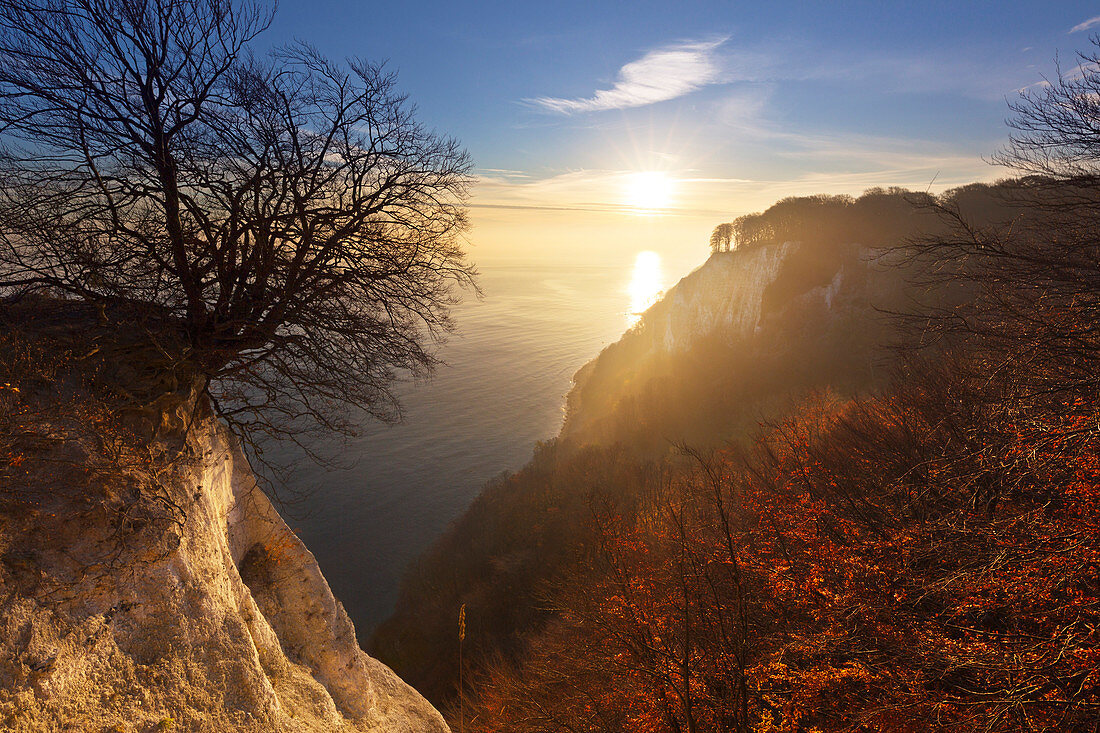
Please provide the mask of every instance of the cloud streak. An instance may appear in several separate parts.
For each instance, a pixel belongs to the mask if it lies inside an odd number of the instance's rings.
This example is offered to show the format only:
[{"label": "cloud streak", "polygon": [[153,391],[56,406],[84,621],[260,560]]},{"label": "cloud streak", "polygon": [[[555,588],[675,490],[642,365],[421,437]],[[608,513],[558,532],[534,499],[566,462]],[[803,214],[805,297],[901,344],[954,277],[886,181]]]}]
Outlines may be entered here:
[{"label": "cloud streak", "polygon": [[1069,33],[1083,32],[1092,28],[1100,23],[1100,16],[1094,16],[1078,24],[1071,29]]},{"label": "cloud streak", "polygon": [[576,98],[538,97],[525,101],[546,110],[566,115],[579,113],[638,107],[678,98],[721,80],[721,65],[714,52],[728,39],[686,42],[665,46],[649,52],[640,58],[625,65],[619,71],[617,81],[611,89],[598,90],[590,97]]}]

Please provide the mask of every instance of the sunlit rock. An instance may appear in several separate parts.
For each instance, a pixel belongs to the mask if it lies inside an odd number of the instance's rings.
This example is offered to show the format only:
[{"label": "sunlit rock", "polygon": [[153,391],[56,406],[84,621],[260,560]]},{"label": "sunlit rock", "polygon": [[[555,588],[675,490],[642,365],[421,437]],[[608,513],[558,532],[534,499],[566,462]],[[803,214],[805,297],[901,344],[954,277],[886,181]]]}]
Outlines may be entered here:
[{"label": "sunlit rock", "polygon": [[[448,730],[438,711],[386,667],[360,650],[349,616],[334,598],[312,555],[281,518],[257,483],[233,437],[199,405],[198,418],[185,437],[150,442],[150,455],[167,446],[178,453],[173,461],[106,471],[92,459],[102,451],[105,437],[56,425],[57,443],[34,456],[21,482],[7,483],[0,539],[0,729],[26,731],[92,730],[97,731],[374,731],[420,733]],[[51,476],[64,478],[99,471],[79,493],[47,483]],[[65,469],[33,473],[52,461]]]}]

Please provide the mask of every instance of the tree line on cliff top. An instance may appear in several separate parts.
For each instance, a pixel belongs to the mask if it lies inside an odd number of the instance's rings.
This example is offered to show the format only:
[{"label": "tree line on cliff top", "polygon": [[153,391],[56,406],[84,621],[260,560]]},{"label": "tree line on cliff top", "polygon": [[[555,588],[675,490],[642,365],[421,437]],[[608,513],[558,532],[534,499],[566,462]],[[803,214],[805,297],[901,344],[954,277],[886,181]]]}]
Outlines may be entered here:
[{"label": "tree line on cliff top", "polygon": [[991,221],[1011,218],[1013,206],[1006,189],[991,197],[981,184],[971,184],[953,189],[939,196],[894,186],[869,188],[858,197],[845,194],[835,195],[792,196],[782,199],[761,212],[746,214],[716,226],[710,237],[711,254],[747,249],[783,242],[812,241],[818,244],[857,243],[870,247],[890,247],[911,238],[915,226],[928,235],[945,231],[943,218],[937,214],[945,208],[966,213],[967,218],[977,221]]},{"label": "tree line on cliff top", "polygon": [[[398,615],[376,635],[375,649],[415,682],[428,654],[435,669],[424,688],[462,730],[490,731],[1009,730],[1090,730],[1100,715],[1100,436],[1096,389],[1100,361],[1100,158],[1093,123],[1100,110],[1100,55],[1083,56],[1082,72],[1025,95],[1015,106],[1014,133],[997,160],[1027,175],[1000,185],[995,217],[970,216],[948,196],[930,202],[944,226],[896,251],[919,275],[918,287],[951,294],[901,319],[909,337],[890,380],[869,394],[842,394],[825,388],[802,398],[760,428],[754,439],[700,450],[682,446],[666,461],[641,461],[623,446],[566,449],[559,442],[543,445],[527,468],[491,484],[472,509],[410,574]],[[454,621],[463,604],[468,631],[460,642]],[[466,668],[455,667],[461,642]]]}]

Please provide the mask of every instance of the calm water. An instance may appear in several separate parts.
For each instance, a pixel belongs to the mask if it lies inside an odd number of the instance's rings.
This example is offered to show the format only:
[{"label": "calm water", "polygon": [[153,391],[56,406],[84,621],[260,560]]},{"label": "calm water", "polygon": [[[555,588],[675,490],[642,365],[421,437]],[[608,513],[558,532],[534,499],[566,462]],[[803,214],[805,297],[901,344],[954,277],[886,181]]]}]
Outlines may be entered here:
[{"label": "calm water", "polygon": [[403,388],[404,422],[393,426],[371,424],[347,449],[356,462],[347,470],[332,471],[310,466],[300,467],[294,483],[315,492],[307,501],[309,514],[293,507],[283,513],[317,558],[327,579],[355,622],[361,642],[392,610],[403,570],[466,508],[486,481],[503,471],[518,469],[529,457],[536,441],[554,436],[560,427],[564,397],[576,370],[613,340],[632,322],[631,310],[642,309],[664,284],[656,254],[641,253],[636,262],[617,267],[559,268],[535,267],[482,267],[480,280],[485,299],[467,301],[454,310],[458,330],[439,351],[446,362],[432,381]]}]

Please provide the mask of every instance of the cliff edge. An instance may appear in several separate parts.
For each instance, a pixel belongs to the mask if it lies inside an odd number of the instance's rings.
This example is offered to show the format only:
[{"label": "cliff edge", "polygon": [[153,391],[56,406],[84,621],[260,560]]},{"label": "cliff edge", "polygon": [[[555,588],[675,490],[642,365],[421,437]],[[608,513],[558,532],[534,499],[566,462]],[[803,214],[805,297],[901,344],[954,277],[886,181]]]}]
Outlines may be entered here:
[{"label": "cliff edge", "polygon": [[674,286],[642,316],[637,324],[578,371],[567,399],[566,419],[559,438],[577,445],[625,443],[655,456],[677,441],[705,445],[752,432],[763,417],[781,413],[791,394],[824,389],[859,391],[876,382],[890,356],[885,346],[891,339],[891,326],[880,310],[902,310],[908,296],[902,268],[885,267],[874,250],[861,244],[785,241],[716,254]]},{"label": "cliff edge", "polygon": [[[438,712],[392,671],[360,650],[352,623],[331,592],[312,554],[287,526],[259,487],[236,441],[192,388],[167,392],[153,416],[121,414],[109,400],[100,401],[83,376],[74,377],[64,364],[80,360],[79,350],[37,349],[3,336],[0,382],[0,683],[0,729],[27,731],[374,731],[424,733],[449,730]],[[156,432],[151,439],[133,426]]]}]

